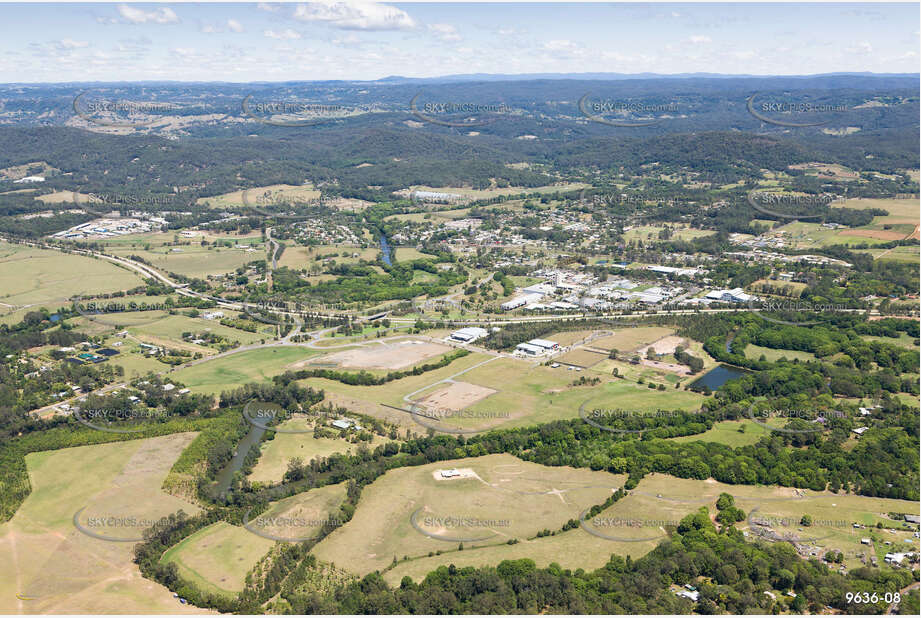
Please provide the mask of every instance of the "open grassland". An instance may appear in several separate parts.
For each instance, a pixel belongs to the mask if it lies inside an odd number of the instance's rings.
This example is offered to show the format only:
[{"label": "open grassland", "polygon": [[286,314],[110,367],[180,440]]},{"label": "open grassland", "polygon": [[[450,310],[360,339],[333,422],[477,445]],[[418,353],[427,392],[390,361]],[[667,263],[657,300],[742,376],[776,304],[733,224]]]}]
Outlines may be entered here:
[{"label": "open grassland", "polygon": [[572,331],[561,331],[541,338],[557,342],[562,347],[570,346],[574,344],[582,341],[596,332],[592,330],[576,330]]},{"label": "open grassland", "polygon": [[181,338],[183,332],[192,332],[198,334],[206,332],[221,336],[229,341],[237,341],[244,345],[256,342],[265,337],[265,334],[253,333],[221,325],[219,320],[207,320],[203,318],[194,318],[184,315],[167,315],[161,319],[138,327],[128,328],[129,332],[137,337],[148,336],[170,341],[170,345],[178,347],[186,346],[190,349],[195,348],[206,354],[212,354],[216,352],[215,348],[209,348],[203,345],[193,345]]},{"label": "open grassland", "polygon": [[[78,510],[84,509],[79,518],[81,525],[92,532],[113,538],[139,538],[146,527],[142,522],[155,520],[181,510],[191,514],[198,512],[198,507],[160,491],[164,477],[181,452],[194,439],[194,434],[185,433],[146,439],[55,450],[29,454],[26,459],[33,490],[10,521],[0,527],[0,613],[202,613],[196,608],[180,605],[166,588],[142,577],[132,560],[133,543],[101,540],[83,533],[74,526],[73,517]],[[101,525],[92,523],[91,518],[104,518]]]},{"label": "open grassland", "polygon": [[876,341],[904,347],[911,349],[918,349],[917,339],[908,335],[907,333],[899,333],[900,336],[896,338],[879,336],[862,336],[862,339],[869,341]]},{"label": "open grassland", "polygon": [[887,260],[902,262],[919,263],[919,247],[912,245],[899,246],[889,249],[883,249],[879,248],[873,249],[865,249],[855,250],[859,253],[866,253],[873,256],[874,259]]},{"label": "open grassland", "polygon": [[591,345],[596,348],[607,350],[615,349],[621,352],[629,352],[650,344],[664,337],[674,334],[674,329],[660,326],[626,328],[621,330],[615,326],[613,335],[596,340]]},{"label": "open grassland", "polygon": [[[546,467],[503,454],[442,462],[390,471],[363,490],[358,508],[352,520],[326,538],[313,550],[317,557],[357,574],[363,574],[386,567],[394,558],[427,556],[431,552],[456,549],[461,541],[465,547],[502,544],[514,538],[524,541],[545,528],[555,530],[591,506],[602,502],[624,483],[624,476],[565,467]],[[468,471],[469,477],[448,479],[436,478],[437,471],[451,468]]]},{"label": "open grassland", "polygon": [[795,221],[776,229],[786,231],[789,244],[793,249],[807,249],[841,244],[850,246],[865,244],[869,245],[880,244],[905,237],[911,232],[908,226],[901,230],[882,230],[882,226],[874,227],[874,224],[858,228],[844,228],[834,229],[824,228],[820,224]]},{"label": "open grassland", "polygon": [[280,184],[281,185],[272,185],[236,191],[211,197],[201,198],[196,202],[211,208],[240,207],[247,203],[252,206],[263,208],[279,202],[305,202],[320,198],[320,191],[309,185],[296,186]]},{"label": "open grassland", "polygon": [[396,262],[409,261],[419,259],[431,259],[435,257],[433,255],[421,252],[413,247],[396,247],[395,252]]},{"label": "open grassland", "polygon": [[132,288],[142,284],[142,280],[132,272],[114,265],[108,261],[0,242],[0,315],[15,311],[20,320],[25,311],[45,306],[50,309],[68,304],[68,300],[75,295],[89,292],[100,293],[113,292]]},{"label": "open grassland", "polygon": [[317,352],[301,346],[273,346],[231,354],[189,367],[177,369],[174,374],[176,379],[186,384],[193,392],[202,393],[218,394],[222,391],[234,389],[248,382],[261,382],[270,380],[272,376],[284,373],[288,364],[316,355]]},{"label": "open grassland", "polygon": [[[665,520],[676,520],[706,504],[711,505],[711,513],[715,515],[714,502],[721,492],[735,496],[737,506],[744,510],[752,522],[762,518],[771,524],[770,536],[795,539],[819,554],[831,549],[845,551],[847,568],[860,566],[856,554],[867,548],[860,543],[860,538],[881,538],[876,551],[885,546],[882,541],[901,542],[911,537],[912,531],[886,532],[853,527],[854,523],[864,526],[875,526],[877,522],[898,527],[902,524],[886,516],[890,512],[918,514],[919,506],[917,502],[768,486],[729,485],[710,480],[681,479],[659,474],[653,474],[646,477],[630,495],[610,507],[600,517],[640,517]],[[752,538],[758,536],[748,520],[736,525]],[[809,515],[813,521],[813,526],[800,526],[803,515]]]},{"label": "open grassland", "polygon": [[411,190],[438,192],[448,193],[461,195],[464,199],[471,200],[489,198],[506,195],[541,193],[570,192],[589,187],[582,183],[560,183],[562,184],[536,187],[495,187],[487,189],[478,190],[470,188],[456,187],[433,187],[418,185],[411,186]]},{"label": "open grassland", "polygon": [[[334,438],[313,438],[314,419],[301,416],[284,421],[278,427],[286,432],[276,432],[274,439],[263,441],[261,445],[262,454],[248,479],[253,482],[278,482],[282,480],[290,459],[299,458],[308,464],[312,459],[326,457],[336,453],[354,452],[358,445],[344,439]],[[369,446],[373,448],[385,440],[376,436]],[[305,433],[288,433],[291,431],[302,431]]]},{"label": "open grassland", "polygon": [[[696,441],[707,442],[714,442],[727,445],[733,448],[754,444],[771,432],[763,425],[747,420],[740,421],[724,421],[716,423],[712,428],[700,434],[670,438],[670,440],[677,442],[692,442]],[[768,419],[766,424],[786,424],[782,419]]]},{"label": "open grassland", "polygon": [[381,386],[351,386],[324,379],[307,379],[305,383],[343,397],[339,401],[361,412],[384,418],[418,430],[425,430],[404,413],[382,411],[378,403],[407,408],[409,404],[402,397],[412,394],[413,401],[421,401],[448,386],[442,380],[454,376],[454,380],[496,391],[464,408],[463,415],[453,415],[439,420],[433,426],[484,431],[494,428],[508,428],[577,417],[580,405],[589,400],[594,407],[617,407],[638,410],[676,409],[697,410],[703,398],[700,394],[671,388],[665,391],[657,391],[631,381],[615,379],[608,375],[592,374],[602,379],[602,384],[593,387],[572,386],[572,381],[585,374],[559,367],[555,369],[518,359],[498,358],[475,368],[471,367],[491,357],[475,353],[456,361],[447,367],[420,375],[397,380]]},{"label": "open grassland", "polygon": [[[664,539],[683,517],[705,507],[715,516],[715,503],[720,493],[725,492],[734,496],[739,507],[755,521],[761,518],[772,524],[771,537],[785,535],[802,541],[808,555],[815,551],[817,557],[832,549],[845,552],[845,563],[849,569],[862,565],[857,553],[877,554],[881,564],[883,555],[912,536],[910,531],[892,532],[853,527],[854,522],[867,526],[900,524],[886,516],[887,512],[918,513],[918,504],[913,502],[808,491],[777,487],[728,485],[711,480],[691,480],[653,474],[645,477],[633,491],[581,527],[552,536],[512,545],[501,545],[449,552],[443,555],[401,562],[384,572],[385,581],[397,586],[404,575],[420,582],[426,574],[441,565],[472,566],[494,566],[506,559],[533,558],[541,567],[557,561],[563,568],[583,568],[587,570],[600,567],[614,554],[636,558],[641,557]],[[753,540],[756,536],[748,521],[735,524]],[[807,514],[814,519],[811,527],[798,526],[802,516]],[[872,549],[859,543],[866,536],[873,541]],[[584,528],[588,528],[601,536],[589,534]]]},{"label": "open grassland", "polygon": [[161,559],[161,563],[172,563],[176,565],[181,576],[195,583],[203,589],[211,592],[234,596],[243,589],[246,573],[274,546],[274,541],[254,534],[242,527],[219,521],[195,533],[169,549]]},{"label": "open grassland", "polygon": [[[637,226],[624,233],[624,238],[627,242],[640,240],[645,241],[649,240],[656,241],[660,239],[660,234],[665,228],[665,226],[659,226],[648,225],[644,226]],[[668,225],[672,230],[671,240],[682,240],[689,241],[698,238],[712,235],[716,233],[711,230],[701,230],[684,226],[676,228],[672,225]]]},{"label": "open grassland", "polygon": [[758,360],[763,354],[768,361],[775,362],[781,358],[785,358],[789,360],[799,359],[801,361],[812,361],[817,360],[814,354],[808,352],[791,350],[766,348],[752,344],[748,344],[745,348],[744,354],[746,358]]},{"label": "open grassland", "polygon": [[874,218],[874,224],[880,223],[893,224],[905,224],[918,225],[921,220],[921,205],[918,200],[908,199],[896,199],[892,198],[872,199],[858,198],[856,199],[849,199],[842,203],[838,202],[833,205],[837,207],[842,207],[860,210],[872,208],[878,208],[888,211],[890,215]]},{"label": "open grassland", "polygon": [[[297,269],[309,269],[312,264],[319,263],[324,265],[326,258],[320,256],[329,256],[334,252],[336,257],[330,257],[337,265],[358,263],[362,259],[369,261],[375,261],[381,253],[378,247],[367,248],[325,245],[309,247],[299,246],[288,246],[277,263],[280,268],[284,266]],[[310,281],[315,281],[318,277],[312,276]]]},{"label": "open grassland", "polygon": [[231,272],[249,262],[265,259],[265,250],[261,244],[251,249],[245,249],[209,246],[204,248],[196,242],[188,245],[151,247],[150,249],[123,246],[110,248],[110,252],[121,257],[136,255],[142,258],[159,271],[172,272],[186,276],[204,279],[208,274],[221,274]]},{"label": "open grassland", "polygon": [[338,520],[339,507],[347,498],[347,481],[337,484],[320,487],[274,502],[260,515],[249,517],[247,527],[250,531],[292,541],[314,539],[321,533],[323,526],[330,522],[340,526],[343,522]]}]

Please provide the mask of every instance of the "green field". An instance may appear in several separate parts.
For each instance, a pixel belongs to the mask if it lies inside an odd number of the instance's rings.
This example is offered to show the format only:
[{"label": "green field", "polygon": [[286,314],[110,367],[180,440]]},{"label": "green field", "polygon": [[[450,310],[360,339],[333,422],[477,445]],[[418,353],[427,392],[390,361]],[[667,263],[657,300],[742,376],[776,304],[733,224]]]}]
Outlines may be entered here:
[{"label": "green field", "polygon": [[[275,433],[274,439],[262,441],[262,453],[249,478],[253,482],[278,482],[282,480],[290,460],[296,457],[301,458],[305,464],[318,457],[327,457],[335,453],[355,452],[357,445],[343,439],[333,438],[314,438],[312,430],[314,420],[302,417],[289,419],[280,424],[278,429],[293,430],[307,430],[307,433]],[[384,440],[376,439],[371,442],[371,449]]]},{"label": "green field", "polygon": [[[379,403],[407,408],[409,404],[402,397],[415,392],[412,399],[416,401],[448,386],[440,381],[465,370],[469,370],[454,377],[455,381],[476,385],[498,391],[464,408],[464,419],[460,415],[442,420],[443,426],[483,430],[500,427],[507,428],[578,417],[579,406],[590,399],[592,406],[626,408],[640,410],[675,409],[697,410],[703,397],[696,393],[670,388],[665,391],[657,391],[630,381],[614,379],[608,375],[594,374],[602,379],[601,385],[590,387],[571,387],[572,381],[584,374],[534,365],[523,359],[500,358],[475,368],[471,367],[492,357],[474,352],[444,368],[394,381],[382,386],[349,386],[334,381],[314,378],[303,381],[315,388],[322,388],[330,395],[342,395],[342,402],[361,412],[413,427],[412,419],[405,414],[383,410]],[[416,423],[414,429],[422,433],[426,428]]]},{"label": "green field", "polygon": [[861,249],[855,251],[858,253],[865,253],[871,255],[876,259],[904,262],[919,263],[919,251],[917,246],[909,245],[904,246],[899,246],[889,249],[883,249],[879,248],[871,249]]},{"label": "green field", "polygon": [[268,381],[273,376],[284,372],[289,364],[317,355],[319,352],[300,346],[275,346],[236,353],[189,367],[175,370],[175,379],[184,383],[194,392],[218,394],[222,391],[234,389],[248,382],[259,382]]},{"label": "green field", "polygon": [[899,333],[900,336],[896,338],[880,336],[870,336],[866,335],[861,338],[867,341],[876,341],[904,347],[911,349],[918,349],[915,338],[905,333]]},{"label": "green field", "polygon": [[[670,439],[676,442],[692,442],[696,441],[721,443],[734,448],[754,444],[771,432],[763,426],[751,421],[741,420],[743,421],[724,421],[716,423],[712,428],[700,434],[679,437]],[[769,424],[780,419],[768,419]],[[738,430],[744,428],[743,433]],[[785,422],[781,420],[780,425]]]},{"label": "green field", "polygon": [[0,314],[6,317],[5,322],[21,320],[23,314],[28,310],[46,306],[50,309],[65,305],[72,296],[90,291],[97,293],[113,292],[132,288],[142,284],[142,280],[131,271],[117,266],[108,261],[81,256],[64,254],[56,251],[37,249],[0,241]]},{"label": "green field", "polygon": [[[243,345],[254,343],[272,335],[268,331],[275,328],[266,324],[266,332],[260,333],[253,333],[222,325],[218,320],[207,320],[203,318],[193,318],[183,315],[166,315],[162,319],[134,328],[128,328],[130,333],[139,337],[146,336],[167,340],[177,347],[190,349],[199,348],[204,354],[214,354],[216,350],[203,345],[194,345],[182,340],[182,332],[191,332],[198,333],[209,332],[223,337],[229,341],[237,341]],[[230,313],[225,311],[225,316]]]},{"label": "green field", "polygon": [[246,573],[274,546],[274,541],[254,534],[239,526],[234,526],[223,521],[219,521],[193,534],[165,552],[160,563],[173,563],[177,565],[180,575],[196,584],[206,591],[233,596],[243,589]]},{"label": "green field", "polygon": [[[122,258],[137,254],[153,267],[163,272],[174,272],[181,275],[203,279],[210,274],[218,274],[230,272],[247,263],[265,258],[265,249],[261,243],[256,246],[254,251],[250,252],[243,249],[220,247],[203,247],[194,238],[192,243],[178,246],[152,246],[148,249],[128,246],[109,247],[107,251]],[[235,242],[249,244],[249,240],[235,239]]]},{"label": "green field", "polygon": [[814,354],[808,352],[791,350],[766,348],[752,344],[748,344],[745,348],[744,354],[746,358],[758,360],[763,354],[768,361],[774,362],[784,357],[789,360],[799,359],[801,361],[812,361],[817,360]]},{"label": "green field", "polygon": [[[589,507],[602,502],[624,483],[625,476],[565,467],[544,467],[503,454],[442,462],[390,471],[363,490],[357,511],[351,520],[315,547],[316,556],[358,575],[387,567],[395,558],[427,556],[431,552],[458,549],[458,539],[466,539],[465,548],[481,545],[501,545],[515,537],[524,543],[544,528],[557,529]],[[437,480],[433,475],[437,470],[456,468],[473,470],[478,477]]]},{"label": "green field", "polygon": [[[139,538],[146,526],[142,521],[153,521],[180,510],[192,515],[198,512],[198,507],[160,491],[160,487],[169,469],[196,434],[185,433],[152,438],[32,453],[26,459],[33,490],[10,521],[0,527],[0,613],[202,613],[196,608],[180,605],[166,588],[142,577],[132,559],[132,543],[107,541],[88,536],[74,527],[73,516],[83,507],[79,520],[90,531],[112,538]],[[91,525],[91,517],[105,518],[102,525]],[[127,524],[110,523],[110,517]],[[19,600],[17,594],[31,600]]]}]

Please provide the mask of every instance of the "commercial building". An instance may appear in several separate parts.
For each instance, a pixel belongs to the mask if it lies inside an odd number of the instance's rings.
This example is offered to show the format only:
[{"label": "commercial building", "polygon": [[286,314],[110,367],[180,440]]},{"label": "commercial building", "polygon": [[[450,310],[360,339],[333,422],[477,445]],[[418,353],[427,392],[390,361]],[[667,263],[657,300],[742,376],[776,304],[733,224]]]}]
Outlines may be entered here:
[{"label": "commercial building", "polygon": [[541,300],[542,296],[541,294],[533,293],[523,295],[501,304],[501,308],[506,311],[512,310],[524,306],[528,304],[537,302]]},{"label": "commercial building", "polygon": [[746,293],[740,288],[735,288],[730,290],[715,290],[708,293],[705,298],[712,300],[723,302],[733,302],[738,303],[747,302],[752,299],[752,296]]},{"label": "commercial building", "polygon": [[466,327],[453,332],[451,334],[448,338],[449,341],[460,343],[471,343],[479,339],[488,335],[488,331],[486,329],[478,327]]}]

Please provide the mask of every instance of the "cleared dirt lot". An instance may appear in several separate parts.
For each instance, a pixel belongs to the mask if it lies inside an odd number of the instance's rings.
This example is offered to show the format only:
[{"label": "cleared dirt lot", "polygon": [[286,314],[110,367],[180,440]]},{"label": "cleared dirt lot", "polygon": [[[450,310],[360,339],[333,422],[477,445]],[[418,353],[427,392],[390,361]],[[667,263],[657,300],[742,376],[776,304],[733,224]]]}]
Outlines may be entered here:
[{"label": "cleared dirt lot", "polygon": [[339,352],[313,360],[312,364],[334,363],[342,367],[366,369],[400,369],[412,365],[429,358],[443,354],[451,350],[450,346],[443,345],[416,340],[408,340],[395,343],[382,345],[370,346]]},{"label": "cleared dirt lot", "polygon": [[493,389],[465,382],[452,382],[448,386],[441,388],[417,401],[417,403],[427,408],[434,409],[461,410],[497,392]]},{"label": "cleared dirt lot", "polygon": [[641,355],[641,356],[646,354],[649,348],[651,348],[658,354],[672,354],[678,346],[686,343],[683,338],[676,336],[669,336],[658,340],[651,344],[642,348],[638,351]]},{"label": "cleared dirt lot", "polygon": [[608,350],[615,349],[621,352],[633,351],[642,346],[650,344],[674,333],[674,329],[666,327],[653,326],[651,327],[637,327],[615,330],[615,334],[592,342],[592,347]]},{"label": "cleared dirt lot", "polygon": [[862,237],[886,240],[899,240],[905,237],[904,234],[897,232],[885,230],[867,230],[855,229],[853,230],[845,230],[839,233],[842,236],[847,236]]}]

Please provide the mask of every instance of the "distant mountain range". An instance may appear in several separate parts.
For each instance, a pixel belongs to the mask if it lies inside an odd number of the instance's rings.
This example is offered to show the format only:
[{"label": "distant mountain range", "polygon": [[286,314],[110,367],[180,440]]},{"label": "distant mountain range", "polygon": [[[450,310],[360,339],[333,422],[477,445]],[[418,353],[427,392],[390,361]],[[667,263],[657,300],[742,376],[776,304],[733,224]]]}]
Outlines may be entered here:
[{"label": "distant mountain range", "polygon": [[399,76],[389,76],[374,81],[380,83],[445,82],[487,81],[520,81],[543,80],[597,80],[606,81],[640,79],[679,79],[702,78],[716,79],[751,78],[796,78],[811,79],[825,77],[839,77],[843,76],[862,77],[919,77],[919,73],[883,73],[861,72],[840,72],[809,75],[767,75],[745,74],[727,74],[699,72],[695,73],[664,74],[654,73],[544,73],[522,74],[489,74],[483,73],[450,75],[426,78],[414,78]]}]

